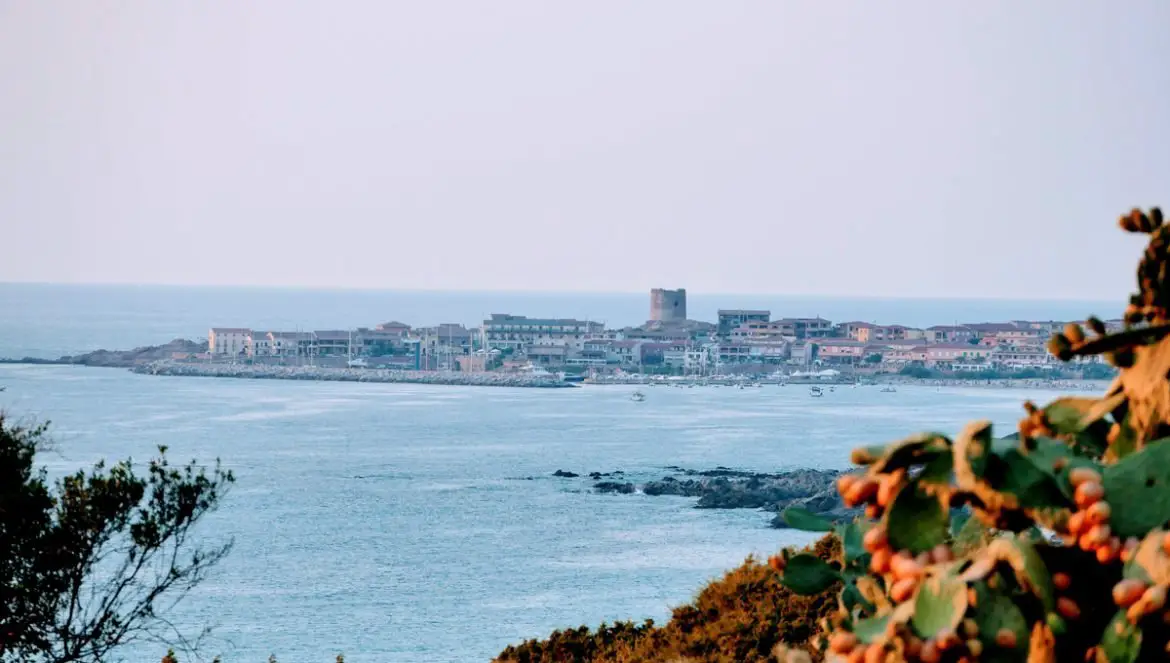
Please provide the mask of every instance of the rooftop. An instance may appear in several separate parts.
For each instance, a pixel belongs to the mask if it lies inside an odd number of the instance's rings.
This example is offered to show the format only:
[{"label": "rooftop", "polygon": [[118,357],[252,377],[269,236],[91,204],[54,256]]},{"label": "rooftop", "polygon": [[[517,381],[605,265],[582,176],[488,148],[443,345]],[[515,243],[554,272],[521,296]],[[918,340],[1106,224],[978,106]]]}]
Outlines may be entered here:
[{"label": "rooftop", "polygon": [[309,332],[287,332],[276,331],[268,333],[273,339],[291,340],[312,340],[313,334]]},{"label": "rooftop", "polygon": [[770,317],[771,313],[769,310],[732,309],[720,309],[716,312],[720,316],[746,316],[744,315]]},{"label": "rooftop", "polygon": [[826,324],[830,322],[829,320],[819,317],[810,318],[804,317],[791,317],[781,318],[775,321],[777,322],[784,323],[824,323]]},{"label": "rooftop", "polygon": [[[1025,331],[1020,327],[1011,323],[986,323],[974,323],[964,325],[965,327],[974,331],[991,333],[1003,331]],[[1030,328],[1026,331],[1033,331]]]},{"label": "rooftop", "polygon": [[514,324],[544,326],[561,326],[584,325],[588,324],[593,325],[597,325],[601,323],[590,321],[564,318],[560,319],[530,318],[526,316],[494,313],[490,315],[490,319],[484,321],[484,324]]}]

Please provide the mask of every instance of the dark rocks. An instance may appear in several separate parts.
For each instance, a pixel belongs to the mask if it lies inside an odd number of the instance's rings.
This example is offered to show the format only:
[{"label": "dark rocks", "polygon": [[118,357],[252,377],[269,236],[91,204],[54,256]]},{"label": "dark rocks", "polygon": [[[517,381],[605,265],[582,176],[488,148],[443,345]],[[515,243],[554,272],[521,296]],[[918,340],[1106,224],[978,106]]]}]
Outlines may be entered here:
[{"label": "dark rocks", "polygon": [[[626,480],[622,470],[605,473],[593,471],[584,476],[595,482],[592,486],[594,493],[631,495],[639,491],[649,496],[665,495],[698,498],[694,508],[713,509],[762,509],[775,514],[771,521],[772,527],[785,528],[789,527],[780,517],[781,511],[792,506],[800,507],[838,522],[853,520],[861,511],[845,507],[836,489],[836,480],[843,473],[835,470],[799,469],[775,473],[764,473],[720,467],[708,470],[691,470],[678,467],[667,467],[673,474],[639,485]],[[580,474],[558,468],[551,476],[563,478],[579,478]]]},{"label": "dark rocks", "polygon": [[840,473],[835,471],[803,469],[774,474],[749,472],[720,468],[715,470],[696,472],[683,471],[688,478],[665,477],[661,480],[647,483],[643,491],[649,495],[676,495],[700,498],[697,508],[758,508],[778,504],[786,504],[795,500],[824,495],[831,491],[835,495],[834,483]]},{"label": "dark rocks", "polygon": [[627,483],[612,481],[604,481],[594,484],[593,488],[600,493],[633,494],[636,489],[633,483]]},{"label": "dark rocks", "polygon": [[705,489],[705,483],[689,479],[681,481],[671,476],[667,476],[660,480],[647,483],[642,489],[645,494],[654,496],[663,495],[670,495],[688,497],[701,497]]},{"label": "dark rocks", "polygon": [[[801,469],[775,473],[762,473],[720,467],[701,471],[671,468],[676,474],[648,482],[641,486],[641,491],[648,496],[666,495],[698,498],[695,508],[716,509],[733,509],[746,508],[763,509],[776,514],[771,523],[773,527],[786,528],[787,524],[779,517],[780,512],[791,506],[798,506],[837,521],[848,521],[860,513],[855,509],[846,509],[836,489],[836,480],[842,472],[831,470]],[[597,492],[627,494],[633,493],[639,488],[632,483],[616,481],[600,481],[593,486]],[[601,476],[594,472],[591,476],[595,480]]]},{"label": "dark rocks", "polygon": [[[617,478],[624,475],[623,471],[619,470],[609,472],[590,471],[586,476],[595,481],[599,481],[604,478]],[[581,476],[580,474],[562,469],[558,469],[551,476],[565,478],[576,478]]]}]

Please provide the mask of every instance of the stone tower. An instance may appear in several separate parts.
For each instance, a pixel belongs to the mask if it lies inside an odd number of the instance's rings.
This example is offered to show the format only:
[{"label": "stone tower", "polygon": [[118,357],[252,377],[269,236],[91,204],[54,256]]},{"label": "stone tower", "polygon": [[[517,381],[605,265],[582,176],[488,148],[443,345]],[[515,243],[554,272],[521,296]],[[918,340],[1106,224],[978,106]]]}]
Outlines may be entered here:
[{"label": "stone tower", "polygon": [[686,298],[686,289],[669,290],[657,288],[651,290],[650,320],[663,322],[682,321],[687,319]]}]

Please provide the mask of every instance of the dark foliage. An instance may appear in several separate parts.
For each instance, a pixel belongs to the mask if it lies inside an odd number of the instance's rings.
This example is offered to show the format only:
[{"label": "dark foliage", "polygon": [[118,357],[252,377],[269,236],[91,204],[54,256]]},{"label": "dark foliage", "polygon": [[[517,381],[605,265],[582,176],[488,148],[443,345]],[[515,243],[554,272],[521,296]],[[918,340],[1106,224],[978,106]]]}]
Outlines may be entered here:
[{"label": "dark foliage", "polygon": [[205,549],[190,539],[192,528],[217,505],[234,477],[218,465],[208,474],[193,463],[179,468],[170,466],[163,446],[140,477],[129,460],[108,467],[102,462],[88,471],[82,470],[51,483],[35,462],[37,453],[46,449],[45,426],[25,427],[12,424],[0,414],[0,662],[106,661],[116,647],[141,639],[187,645],[191,642],[168,621],[165,614],[229,552],[231,543]]}]

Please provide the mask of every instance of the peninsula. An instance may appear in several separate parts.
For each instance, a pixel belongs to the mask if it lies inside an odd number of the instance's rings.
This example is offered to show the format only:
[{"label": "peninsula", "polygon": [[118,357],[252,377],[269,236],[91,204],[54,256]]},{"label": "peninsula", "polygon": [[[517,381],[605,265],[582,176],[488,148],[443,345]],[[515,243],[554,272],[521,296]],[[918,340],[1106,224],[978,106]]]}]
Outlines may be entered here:
[{"label": "peninsula", "polygon": [[[123,351],[102,350],[55,359],[33,358],[0,360],[5,362],[66,364],[126,368],[152,375],[508,386],[557,386],[577,382],[653,384],[668,377],[704,385],[737,382],[920,382],[941,385],[999,384],[1032,386],[1059,381],[1092,381],[1112,378],[1117,371],[1095,358],[1072,364],[1061,363],[1046,350],[1047,340],[1066,326],[1066,321],[1020,320],[915,327],[855,321],[835,323],[824,318],[773,317],[771,310],[719,309],[715,323],[687,318],[686,290],[651,290],[649,320],[641,326],[612,329],[597,321],[493,313],[478,328],[449,323],[421,328],[395,321],[353,329],[305,331],[263,331],[245,327],[211,327],[205,342],[177,339],[166,344]],[[1101,323],[1109,330],[1123,327],[1119,319]]]}]

